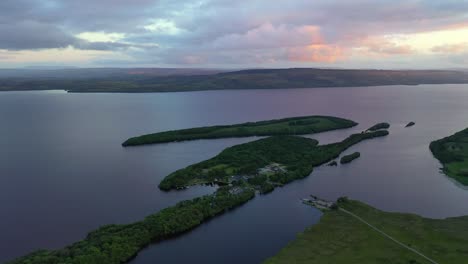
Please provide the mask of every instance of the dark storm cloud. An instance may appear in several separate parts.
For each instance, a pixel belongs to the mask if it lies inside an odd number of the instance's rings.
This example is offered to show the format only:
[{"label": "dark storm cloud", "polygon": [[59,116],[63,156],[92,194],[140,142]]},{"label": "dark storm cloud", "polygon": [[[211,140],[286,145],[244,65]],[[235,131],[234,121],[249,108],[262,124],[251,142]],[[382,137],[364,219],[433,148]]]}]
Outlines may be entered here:
[{"label": "dark storm cloud", "polygon": [[76,39],[74,37],[55,26],[34,21],[20,21],[16,23],[6,24],[0,24],[0,36],[2,36],[0,43],[0,49],[16,50],[50,48],[63,48],[75,43]]},{"label": "dark storm cloud", "polygon": [[65,0],[58,1],[52,0],[0,0],[0,7],[0,49],[17,50],[32,49],[61,48],[74,45],[78,48],[96,49],[101,50],[131,46],[127,44],[109,44],[99,43],[91,44],[76,38],[74,34],[86,31],[132,31],[141,21],[147,19],[144,15],[146,6],[154,3],[156,1],[142,0],[125,1],[119,0],[103,0],[95,1],[85,0],[81,1]]}]

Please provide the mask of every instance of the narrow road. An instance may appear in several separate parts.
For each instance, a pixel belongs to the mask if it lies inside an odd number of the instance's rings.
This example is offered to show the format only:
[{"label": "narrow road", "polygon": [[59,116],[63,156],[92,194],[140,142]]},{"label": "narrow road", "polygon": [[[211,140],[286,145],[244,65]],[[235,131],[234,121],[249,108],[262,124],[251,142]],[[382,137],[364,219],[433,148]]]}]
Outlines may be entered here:
[{"label": "narrow road", "polygon": [[373,229],[377,232],[396,243],[397,244],[407,249],[420,256],[428,261],[433,264],[439,264],[439,263],[423,254],[415,249],[412,248],[399,241],[387,234],[377,228],[360,217],[349,211],[345,209],[341,208],[339,208],[339,210],[350,215]]}]

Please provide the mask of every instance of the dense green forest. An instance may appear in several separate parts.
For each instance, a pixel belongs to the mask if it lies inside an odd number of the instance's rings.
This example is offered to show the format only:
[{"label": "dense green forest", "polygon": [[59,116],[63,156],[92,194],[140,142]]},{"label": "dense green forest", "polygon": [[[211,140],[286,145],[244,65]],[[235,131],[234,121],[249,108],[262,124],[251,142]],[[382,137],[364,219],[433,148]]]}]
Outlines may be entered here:
[{"label": "dense green forest", "polygon": [[187,167],[177,171],[164,178],[159,187],[163,190],[168,190],[185,188],[191,185],[207,183],[229,184],[235,181],[245,180],[256,188],[261,189],[263,184],[274,186],[282,185],[297,179],[304,178],[312,172],[314,166],[321,165],[336,158],[347,148],[364,140],[389,135],[387,130],[379,130],[374,132],[365,132],[352,135],[340,142],[326,145],[318,145],[317,140],[294,136],[274,136],[235,146],[226,149],[213,158]]},{"label": "dense green forest", "polygon": [[468,74],[462,71],[426,70],[357,70],[335,69],[292,68],[290,69],[264,69],[224,72],[213,74],[206,72],[198,72],[199,75],[184,75],[180,73],[165,74],[143,73],[152,69],[128,69],[128,73],[122,72],[115,74],[98,74],[88,71],[89,79],[82,76],[85,72],[75,75],[69,70],[65,77],[56,76],[52,77],[43,76],[35,77],[14,77],[0,78],[0,91],[37,90],[66,90],[70,92],[166,92],[212,90],[235,89],[269,89],[292,88],[341,87],[391,85],[402,85],[464,83],[468,83]]},{"label": "dense green forest", "polygon": [[133,257],[143,248],[151,243],[156,242],[179,235],[196,227],[207,220],[245,203],[255,196],[254,191],[247,188],[237,189],[222,187],[213,194],[181,202],[174,206],[164,209],[157,213],[146,217],[143,221],[125,225],[110,225],[104,226],[92,232],[83,240],[62,249],[53,251],[41,250],[15,260],[8,264],[116,264],[125,263]]},{"label": "dense green forest", "polygon": [[144,135],[126,140],[122,145],[125,146],[132,146],[190,140],[201,139],[208,139],[234,137],[263,136],[278,135],[290,135],[309,134],[338,129],[349,128],[358,124],[350,120],[335,117],[321,116],[305,116],[303,117],[296,117],[256,122],[251,122],[232,125],[203,127],[177,130]]},{"label": "dense green forest", "polygon": [[442,164],[444,173],[453,178],[459,182],[464,185],[468,185],[468,128],[448,137],[438,140],[431,142],[430,149],[433,154]]},{"label": "dense green forest", "polygon": [[[407,264],[425,264],[430,262],[420,256],[389,239],[350,215],[340,210],[324,211],[319,223],[308,228],[284,248],[275,256],[264,262],[266,264],[347,264],[352,263],[367,264],[384,263]],[[411,214],[385,212],[371,207],[363,203],[346,199],[338,199],[337,208],[342,208],[360,217],[366,221],[402,243],[415,249],[439,263],[447,263],[468,264],[468,216],[443,219],[430,219]]]},{"label": "dense green forest", "polygon": [[349,163],[358,158],[361,156],[359,152],[354,152],[354,153],[347,155],[343,156],[340,160],[340,162],[341,164],[345,164]]}]

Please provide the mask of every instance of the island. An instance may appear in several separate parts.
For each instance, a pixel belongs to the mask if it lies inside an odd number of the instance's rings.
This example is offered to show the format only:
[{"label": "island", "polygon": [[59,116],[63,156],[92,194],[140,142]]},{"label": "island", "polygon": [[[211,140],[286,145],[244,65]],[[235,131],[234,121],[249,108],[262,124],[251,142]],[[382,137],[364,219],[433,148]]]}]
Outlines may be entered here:
[{"label": "island", "polygon": [[186,129],[170,131],[151,134],[134,137],[127,140],[122,144],[124,147],[142,145],[192,140],[203,139],[210,139],[234,137],[264,136],[281,135],[295,135],[310,134],[333,130],[353,127],[358,124],[350,120],[335,117],[325,116],[304,116],[302,117],[295,117],[257,122],[251,122],[231,125],[203,127]]},{"label": "island", "polygon": [[356,159],[360,157],[360,153],[358,152],[354,152],[354,153],[347,155],[343,156],[340,160],[341,165],[342,164],[346,164],[351,162]]},{"label": "island", "polygon": [[369,128],[368,131],[375,131],[383,129],[388,129],[390,126],[390,124],[385,122],[381,122],[383,123],[379,123]]},{"label": "island", "polygon": [[404,127],[411,127],[415,125],[415,122],[410,122]]},{"label": "island", "polygon": [[442,171],[447,175],[463,185],[468,186],[468,128],[449,136],[435,141],[430,143],[430,149],[435,158],[437,158],[441,162],[443,166]]},{"label": "island", "polygon": [[107,225],[89,233],[86,238],[62,249],[54,250],[40,250],[12,261],[8,264],[83,264],[119,264],[128,262],[141,250],[150,244],[160,242],[181,235],[190,230],[215,217],[246,203],[258,194],[267,194],[276,188],[292,181],[306,177],[311,173],[314,167],[324,164],[336,158],[348,148],[364,140],[371,139],[388,135],[388,131],[381,130],[373,132],[365,132],[351,135],[340,142],[324,145],[319,145],[317,140],[291,135],[272,136],[247,143],[227,148],[214,158],[192,165],[168,175],[159,185],[161,189],[167,191],[184,189],[196,184],[215,184],[219,187],[213,194],[184,201],[155,213],[138,222],[122,225]]},{"label": "island", "polygon": [[336,202],[323,201],[315,199],[306,199],[306,203],[313,205],[324,212],[319,223],[308,228],[276,255],[265,261],[264,264],[322,264],[326,263],[341,264],[358,263],[362,264],[391,263],[424,264],[429,263],[468,263],[468,251],[466,245],[468,245],[468,216],[443,219],[428,219],[412,214],[394,213],[384,212],[358,201],[341,198]]}]

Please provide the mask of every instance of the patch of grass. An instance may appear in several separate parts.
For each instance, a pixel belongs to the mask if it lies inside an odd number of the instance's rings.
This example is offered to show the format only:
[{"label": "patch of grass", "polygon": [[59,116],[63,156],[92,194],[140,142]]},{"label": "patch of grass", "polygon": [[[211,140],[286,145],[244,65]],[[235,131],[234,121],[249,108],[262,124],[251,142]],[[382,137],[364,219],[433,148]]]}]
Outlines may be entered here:
[{"label": "patch of grass", "polygon": [[[430,263],[418,255],[400,246],[351,216],[339,210],[331,210],[324,213],[319,223],[307,229],[275,256],[264,262],[268,264],[292,263],[301,264],[348,264],[352,263],[367,264],[383,263],[402,264]],[[339,202],[337,205],[357,215],[399,241],[419,251],[430,258],[440,263],[451,263],[464,264],[468,263],[468,216],[440,220],[423,218],[414,214],[391,213],[381,211],[360,202],[348,200]]]},{"label": "patch of grass", "polygon": [[430,149],[434,156],[442,163],[443,167],[443,172],[448,176],[453,178],[459,182],[464,185],[468,185],[468,128],[448,137],[438,140],[431,142]]},{"label": "patch of grass", "polygon": [[309,134],[327,131],[352,127],[358,124],[350,120],[335,117],[321,116],[306,116],[304,117],[296,117],[256,122],[251,122],[232,125],[203,127],[177,130],[157,133],[139,136],[127,140],[121,145],[126,146],[131,146],[162,143],[201,139],[209,139],[233,137],[265,136],[280,135],[292,135]]},{"label": "patch of grass", "polygon": [[452,162],[445,165],[443,171],[448,175],[464,185],[468,186],[468,159],[461,162]]}]

